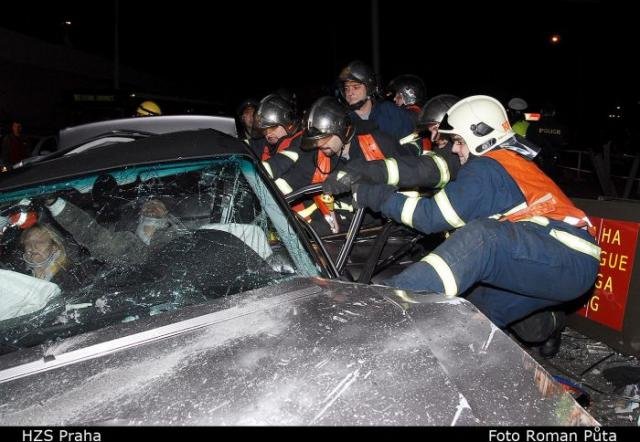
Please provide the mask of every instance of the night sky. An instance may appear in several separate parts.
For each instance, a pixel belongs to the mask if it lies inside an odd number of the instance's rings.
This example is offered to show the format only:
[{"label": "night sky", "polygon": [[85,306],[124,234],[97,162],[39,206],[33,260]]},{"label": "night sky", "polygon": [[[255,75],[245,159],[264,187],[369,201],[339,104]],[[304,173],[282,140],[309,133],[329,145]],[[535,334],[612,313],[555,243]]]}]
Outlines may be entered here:
[{"label": "night sky", "polygon": [[[583,119],[606,114],[611,106],[622,103],[628,111],[637,111],[640,95],[638,63],[639,26],[629,6],[608,1],[582,0],[504,2],[419,2],[415,0],[379,0],[381,78],[384,85],[397,74],[416,73],[426,80],[429,96],[447,92],[463,95],[486,93],[504,100],[518,94],[536,105],[551,101],[574,118]],[[292,2],[232,2],[225,5],[225,12],[212,10],[219,3],[185,0],[170,3],[134,2],[120,0],[120,56],[122,64],[169,80],[169,90],[157,92],[222,101],[232,109],[243,98],[251,96],[259,98],[279,87],[289,87],[297,92],[304,107],[319,95],[329,93],[340,68],[355,58],[371,63],[371,12],[369,0],[300,2],[297,9]],[[74,48],[111,59],[113,55],[114,1],[52,1],[47,3],[24,1],[3,6],[0,26],[61,44],[66,39],[62,23],[66,19],[73,21],[68,38]],[[553,45],[548,41],[553,32],[561,35],[561,44]]]}]

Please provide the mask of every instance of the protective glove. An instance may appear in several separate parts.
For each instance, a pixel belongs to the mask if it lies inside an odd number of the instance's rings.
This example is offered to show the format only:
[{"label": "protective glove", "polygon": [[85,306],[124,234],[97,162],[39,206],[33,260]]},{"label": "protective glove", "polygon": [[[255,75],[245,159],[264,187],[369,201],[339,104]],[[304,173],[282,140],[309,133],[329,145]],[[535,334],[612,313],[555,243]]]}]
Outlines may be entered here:
[{"label": "protective glove", "polygon": [[355,171],[336,170],[329,175],[322,184],[323,192],[324,194],[337,195],[351,192],[351,186],[362,180],[359,172]]},{"label": "protective glove", "polygon": [[356,183],[352,186],[353,200],[353,204],[355,209],[364,208],[368,208],[375,212],[380,212],[383,204],[387,199],[389,197],[396,192],[397,188],[394,186],[383,184]]}]

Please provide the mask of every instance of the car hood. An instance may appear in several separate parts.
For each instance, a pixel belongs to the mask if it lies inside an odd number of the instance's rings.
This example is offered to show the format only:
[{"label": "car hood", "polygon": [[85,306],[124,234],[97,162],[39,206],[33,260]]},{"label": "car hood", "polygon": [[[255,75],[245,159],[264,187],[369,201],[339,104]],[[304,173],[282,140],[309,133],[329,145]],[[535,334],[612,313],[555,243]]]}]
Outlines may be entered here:
[{"label": "car hood", "polygon": [[183,313],[169,313],[58,342],[46,348],[38,348],[0,358],[1,423],[5,425],[567,425],[593,425],[598,424],[534,360],[467,301],[459,298],[447,299],[439,295],[417,295],[379,286],[366,286],[314,278],[302,278],[230,297],[223,302],[196,307]]}]

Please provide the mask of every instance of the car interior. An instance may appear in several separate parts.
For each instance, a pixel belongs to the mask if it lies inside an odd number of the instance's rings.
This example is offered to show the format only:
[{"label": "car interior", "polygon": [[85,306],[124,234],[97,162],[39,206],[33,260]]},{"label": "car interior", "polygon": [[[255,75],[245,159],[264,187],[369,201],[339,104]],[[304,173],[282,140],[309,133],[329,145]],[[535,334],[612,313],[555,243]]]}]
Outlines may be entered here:
[{"label": "car interior", "polygon": [[[59,266],[63,269],[48,279],[37,275],[36,268],[26,257],[25,228],[8,228],[0,238],[0,278],[13,281],[14,276],[21,275],[13,287],[23,287],[26,280],[30,296],[24,296],[0,313],[0,323],[2,352],[94,329],[117,322],[125,322],[277,283],[300,273],[296,258],[292,259],[289,245],[280,238],[290,227],[276,226],[236,161],[217,161],[129,168],[28,190],[5,196],[0,205],[1,215],[8,216],[19,211],[37,213],[37,225],[43,225],[58,238],[67,260]],[[103,257],[103,251],[126,238],[125,244],[140,241],[135,236],[143,217],[143,207],[151,200],[161,201],[167,211],[165,232],[168,239],[158,244],[151,241],[144,259],[140,261],[134,253]],[[50,212],[47,204],[58,197],[88,215],[88,225],[68,225]],[[104,238],[98,243],[74,233],[75,229],[92,228],[100,227],[96,238]],[[59,286],[58,295],[53,295],[52,286]],[[147,248],[139,243],[134,250]]]}]

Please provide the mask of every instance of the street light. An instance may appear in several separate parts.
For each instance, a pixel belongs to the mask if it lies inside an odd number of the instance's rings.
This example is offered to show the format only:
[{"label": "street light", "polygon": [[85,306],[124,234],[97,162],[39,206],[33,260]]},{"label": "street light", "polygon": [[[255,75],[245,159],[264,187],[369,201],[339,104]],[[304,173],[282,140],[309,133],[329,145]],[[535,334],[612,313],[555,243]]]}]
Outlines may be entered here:
[{"label": "street light", "polygon": [[72,21],[69,19],[64,19],[61,24],[63,29],[63,40],[65,44],[66,45],[70,47],[72,46],[70,32],[71,34]]},{"label": "street light", "polygon": [[553,34],[550,38],[551,43],[553,44],[557,44],[559,43],[561,38],[559,34]]}]

